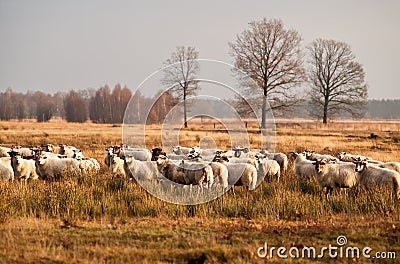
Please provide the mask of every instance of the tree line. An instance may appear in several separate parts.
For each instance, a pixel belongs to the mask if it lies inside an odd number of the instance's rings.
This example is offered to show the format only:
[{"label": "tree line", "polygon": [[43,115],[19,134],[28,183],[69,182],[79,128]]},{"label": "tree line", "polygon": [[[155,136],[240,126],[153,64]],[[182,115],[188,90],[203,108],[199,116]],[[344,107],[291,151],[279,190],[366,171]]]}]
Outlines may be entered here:
[{"label": "tree line", "polygon": [[82,123],[90,120],[95,123],[122,123],[129,103],[132,97],[132,101],[129,105],[134,111],[130,111],[129,115],[125,117],[131,123],[162,123],[163,119],[172,107],[176,105],[177,101],[170,93],[161,91],[151,98],[143,96],[139,90],[133,94],[130,89],[126,86],[122,88],[120,84],[117,84],[112,91],[107,85],[97,89],[92,88],[78,91],[72,90],[67,93],[59,92],[52,94],[47,94],[39,91],[33,92],[29,91],[25,93],[15,92],[10,88],[0,94],[0,120],[8,120],[15,119],[19,120],[30,119],[35,119],[39,122],[46,122],[53,118],[59,118],[67,120],[69,122],[77,122]]}]

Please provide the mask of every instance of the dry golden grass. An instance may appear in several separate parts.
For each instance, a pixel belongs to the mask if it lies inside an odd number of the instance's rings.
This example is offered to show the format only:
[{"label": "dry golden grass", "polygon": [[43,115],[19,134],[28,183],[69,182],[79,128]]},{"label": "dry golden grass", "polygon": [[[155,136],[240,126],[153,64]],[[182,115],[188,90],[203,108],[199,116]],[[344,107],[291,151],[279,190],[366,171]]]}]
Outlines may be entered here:
[{"label": "dry golden grass", "polygon": [[[381,190],[367,193],[350,190],[346,193],[336,192],[328,201],[323,197],[321,188],[315,183],[299,183],[291,170],[284,174],[281,182],[266,182],[251,193],[237,187],[235,198],[230,192],[209,203],[198,205],[193,208],[166,203],[150,195],[135,182],[122,179],[111,180],[103,164],[100,175],[87,175],[59,183],[29,182],[27,186],[22,186],[18,183],[0,183],[0,263],[175,263],[185,263],[205,253],[208,263],[258,263],[256,250],[267,241],[270,246],[310,246],[321,247],[336,243],[336,236],[346,234],[350,245],[362,247],[369,246],[375,251],[395,251],[400,258],[400,203],[392,197],[390,190]],[[363,126],[358,123],[347,129],[341,124],[330,124],[329,130],[324,127],[296,120],[294,125],[277,123],[276,150],[286,153],[307,148],[324,153],[347,151],[369,156],[384,161],[400,161],[399,133],[393,130],[398,124],[366,121],[364,130],[356,128]],[[0,143],[4,145],[18,145],[31,146],[49,143],[56,144],[70,144],[82,149],[84,154],[103,162],[105,146],[121,144],[122,125],[72,124],[56,120],[49,123],[17,122],[0,122]],[[221,149],[231,146],[226,133],[213,131],[213,122],[194,123],[180,133],[182,145],[198,145],[198,141],[205,136],[213,137]],[[146,126],[146,141],[148,149],[160,145],[160,125]],[[256,147],[261,139],[255,134],[250,134],[252,147]],[[325,258],[319,262],[347,262],[347,260]],[[380,136],[376,140],[367,138],[372,132]],[[282,262],[276,257],[268,262]],[[257,130],[253,124],[249,123],[249,129]],[[312,261],[304,259],[300,263],[308,263]]]}]

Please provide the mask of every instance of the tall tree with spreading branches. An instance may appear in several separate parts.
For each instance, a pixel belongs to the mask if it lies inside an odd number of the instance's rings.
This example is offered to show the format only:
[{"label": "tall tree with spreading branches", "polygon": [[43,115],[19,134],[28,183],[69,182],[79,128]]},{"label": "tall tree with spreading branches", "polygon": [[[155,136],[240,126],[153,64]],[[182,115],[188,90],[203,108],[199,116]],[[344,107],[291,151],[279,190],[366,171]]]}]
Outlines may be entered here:
[{"label": "tall tree with spreading branches", "polygon": [[310,55],[310,66],[308,74],[311,86],[308,94],[311,102],[314,115],[322,119],[323,123],[327,123],[329,118],[342,113],[346,112],[356,117],[361,116],[366,108],[367,102],[367,85],[365,81],[365,74],[362,65],[355,61],[355,57],[351,50],[349,45],[343,42],[332,40],[316,39],[308,48]]},{"label": "tall tree with spreading branches", "polygon": [[[288,108],[297,102],[293,88],[298,87],[305,79],[305,71],[302,65],[303,58],[301,52],[300,46],[302,38],[297,31],[285,29],[282,20],[269,20],[265,18],[263,20],[250,22],[248,28],[236,37],[235,42],[229,43],[230,49],[230,54],[234,59],[234,64],[237,69],[236,73],[242,80],[244,75],[249,77],[253,80],[253,84],[245,83],[241,83],[245,87],[243,93],[247,101],[252,101],[251,105],[260,105],[262,112],[261,128],[265,128],[267,105],[267,100],[270,105],[272,110],[277,109]],[[248,102],[239,101],[238,107],[248,106]]]},{"label": "tall tree with spreading branches", "polygon": [[183,102],[184,114],[183,112],[184,120],[184,127],[187,128],[187,97],[195,94],[198,87],[198,82],[195,78],[197,73],[199,69],[198,57],[198,53],[194,47],[188,47],[178,46],[175,52],[173,52],[170,58],[165,61],[164,66],[169,66],[164,69],[164,76],[162,80],[162,84],[168,86],[173,94]]}]

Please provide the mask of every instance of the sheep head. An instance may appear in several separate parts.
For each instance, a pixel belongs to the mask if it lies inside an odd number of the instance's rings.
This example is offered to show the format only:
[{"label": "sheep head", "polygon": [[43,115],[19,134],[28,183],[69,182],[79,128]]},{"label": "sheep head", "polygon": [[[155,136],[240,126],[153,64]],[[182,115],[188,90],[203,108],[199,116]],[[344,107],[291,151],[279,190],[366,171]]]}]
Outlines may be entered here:
[{"label": "sheep head", "polygon": [[360,172],[364,171],[367,167],[367,160],[363,159],[362,159],[359,157],[353,159],[353,163],[356,165],[355,170],[356,172]]},{"label": "sheep head", "polygon": [[317,173],[322,173],[325,169],[328,163],[329,162],[325,159],[317,159],[315,163],[315,169]]}]

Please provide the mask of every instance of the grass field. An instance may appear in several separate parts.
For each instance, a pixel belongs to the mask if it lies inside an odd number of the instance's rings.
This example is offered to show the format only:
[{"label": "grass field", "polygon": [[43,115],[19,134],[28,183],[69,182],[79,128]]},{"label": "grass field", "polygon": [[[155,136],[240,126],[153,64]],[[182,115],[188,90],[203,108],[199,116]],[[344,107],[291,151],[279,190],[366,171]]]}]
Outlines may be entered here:
[{"label": "grass field", "polygon": [[[319,248],[338,245],[336,239],[340,235],[347,236],[347,246],[372,249],[371,258],[377,252],[395,252],[397,259],[332,258],[326,253],[324,259],[288,258],[285,262],[308,263],[316,261],[323,263],[374,262],[398,263],[400,256],[400,202],[392,198],[390,190],[336,192],[331,198],[325,199],[321,188],[315,182],[307,183],[298,182],[291,169],[282,175],[280,182],[265,182],[252,193],[236,187],[236,197],[229,192],[211,202],[190,207],[166,203],[150,195],[135,182],[122,179],[111,180],[103,163],[105,147],[121,143],[122,125],[76,124],[54,121],[48,123],[16,122],[0,122],[0,144],[7,146],[16,145],[31,146],[49,143],[74,145],[81,149],[86,156],[96,158],[103,166],[100,175],[88,175],[55,183],[35,181],[23,186],[19,183],[0,183],[0,263],[201,263],[201,259],[208,263],[282,263],[275,250],[272,258],[259,258],[256,251],[267,242],[269,247],[279,247],[303,249],[309,247]],[[280,120],[277,124],[276,151],[285,153],[310,149],[323,153],[345,151],[370,156],[381,161],[400,161],[400,141],[399,122],[343,122],[324,126],[312,122]],[[228,148],[230,144],[227,134],[219,130],[213,131],[214,123],[196,122],[180,133],[181,145],[198,145],[198,141],[205,136],[213,137],[220,148]],[[160,125],[146,126],[146,141],[148,149],[160,145]],[[252,147],[258,147],[260,138],[256,134],[250,134]],[[378,139],[369,139],[371,133],[378,135]],[[250,123],[249,130],[257,130]]]}]

